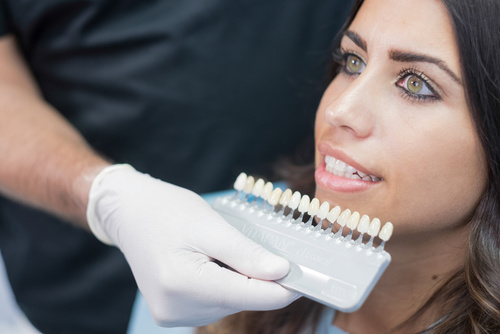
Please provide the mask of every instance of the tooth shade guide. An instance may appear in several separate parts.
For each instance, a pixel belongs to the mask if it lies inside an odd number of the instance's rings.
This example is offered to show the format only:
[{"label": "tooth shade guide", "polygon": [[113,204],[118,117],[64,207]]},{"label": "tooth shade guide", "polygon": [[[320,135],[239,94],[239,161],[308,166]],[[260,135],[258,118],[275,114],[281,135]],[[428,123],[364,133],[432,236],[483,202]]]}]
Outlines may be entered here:
[{"label": "tooth shade guide", "polygon": [[[235,201],[230,196],[217,198],[212,206],[227,221],[245,235],[277,255],[286,258],[290,263],[290,273],[282,279],[277,282],[289,289],[340,311],[351,312],[359,308],[368,295],[380,276],[390,262],[390,255],[380,247],[369,247],[365,244],[354,243],[341,236],[337,238],[332,233],[303,228],[304,223],[299,226],[292,225],[282,216],[272,214],[266,209],[266,214],[259,214],[263,211],[259,208],[241,204],[241,200]],[[318,210],[313,218],[320,221],[327,210],[322,213]],[[308,217],[309,208],[305,213],[302,206],[304,217]],[[327,225],[329,221],[324,221],[325,217],[322,222]],[[340,225],[335,220],[335,227]],[[276,201],[276,197],[269,202]],[[328,294],[322,293],[328,290]],[[300,206],[299,202],[296,207]]]}]

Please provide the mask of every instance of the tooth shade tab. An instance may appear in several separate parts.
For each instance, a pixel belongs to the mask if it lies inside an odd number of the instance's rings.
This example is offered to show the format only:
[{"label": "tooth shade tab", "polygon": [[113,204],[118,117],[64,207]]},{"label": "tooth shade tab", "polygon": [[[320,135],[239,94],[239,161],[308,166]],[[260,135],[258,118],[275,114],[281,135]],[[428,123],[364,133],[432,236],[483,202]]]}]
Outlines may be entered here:
[{"label": "tooth shade tab", "polygon": [[296,191],[295,191],[292,196],[288,204],[289,207],[293,210],[297,209],[301,200],[301,196],[300,192]]},{"label": "tooth shade tab", "polygon": [[320,206],[320,203],[318,199],[317,198],[313,198],[310,203],[309,208],[307,212],[310,216],[313,216],[317,214]]},{"label": "tooth shade tab", "polygon": [[341,210],[342,209],[338,206],[335,206],[328,214],[326,218],[333,224],[336,221],[340,214]]},{"label": "tooth shade tab", "polygon": [[256,196],[256,197],[260,196],[261,193],[264,187],[265,183],[265,182],[263,179],[259,178],[255,183],[252,190],[252,195]]},{"label": "tooth shade tab", "polygon": [[368,234],[373,237],[377,236],[380,230],[381,223],[379,219],[378,218],[374,218],[371,222],[368,229]]},{"label": "tooth shade tab", "polygon": [[329,212],[329,210],[330,206],[328,202],[323,202],[320,207],[316,215],[317,215],[318,218],[322,220],[326,218]]},{"label": "tooth shade tab", "polygon": [[270,196],[268,200],[268,203],[274,206],[277,205],[278,202],[281,196],[282,192],[283,191],[279,188],[275,188],[277,189],[274,189]]},{"label": "tooth shade tab", "polygon": [[244,189],[243,190],[246,194],[250,194],[253,188],[254,184],[254,177],[252,176],[248,176],[246,180]]},{"label": "tooth shade tab", "polygon": [[358,225],[360,218],[360,214],[356,211],[352,213],[348,220],[346,225],[349,229],[354,230]]},{"label": "tooth shade tab", "polygon": [[379,234],[379,238],[385,242],[389,240],[392,235],[393,231],[393,224],[389,222],[387,222],[383,227],[380,232]]},{"label": "tooth shade tab", "polygon": [[365,215],[364,214],[361,218],[357,227],[357,229],[359,232],[364,234],[364,233],[368,232],[369,227],[370,223],[370,219],[369,216]]},{"label": "tooth shade tab", "polygon": [[308,195],[303,195],[301,199],[298,207],[298,211],[301,213],[304,213],[308,211],[310,204],[310,199]]},{"label": "tooth shade tab", "polygon": [[342,227],[346,225],[351,214],[351,210],[349,209],[345,209],[340,215],[337,220],[337,223]]},{"label": "tooth shade tab", "polygon": [[234,184],[234,189],[238,191],[242,191],[244,188],[246,183],[247,175],[248,174],[241,172],[243,173],[240,173],[236,180]]},{"label": "tooth shade tab", "polygon": [[265,201],[267,201],[269,197],[270,197],[273,190],[273,185],[271,182],[267,182],[264,187],[260,195],[261,198]]},{"label": "tooth shade tab", "polygon": [[292,191],[290,189],[286,189],[283,193],[279,200],[279,204],[283,206],[289,205],[288,204],[290,200],[292,195]]}]

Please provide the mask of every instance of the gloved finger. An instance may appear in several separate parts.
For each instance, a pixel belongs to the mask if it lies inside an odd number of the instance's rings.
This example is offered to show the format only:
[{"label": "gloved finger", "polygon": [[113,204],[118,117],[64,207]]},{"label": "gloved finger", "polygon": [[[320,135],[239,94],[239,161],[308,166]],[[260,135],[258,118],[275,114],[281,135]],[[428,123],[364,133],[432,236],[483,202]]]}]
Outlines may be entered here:
[{"label": "gloved finger", "polygon": [[207,263],[198,271],[200,280],[205,280],[207,286],[212,285],[211,292],[213,300],[217,300],[219,305],[235,312],[243,310],[269,310],[281,308],[289,304],[300,296],[296,293],[287,289],[275,282],[250,278],[236,272],[220,267],[214,263]]},{"label": "gloved finger", "polygon": [[283,258],[273,254],[244,235],[226,222],[220,216],[219,220],[212,220],[203,227],[204,231],[192,236],[197,240],[193,240],[192,244],[198,251],[218,260],[239,272],[249,277],[265,280],[275,280],[283,277],[289,272],[289,262]]},{"label": "gloved finger", "polygon": [[[273,282],[253,279],[221,267],[212,262],[206,262],[199,267],[192,279],[200,283],[190,286],[189,292],[183,294],[184,298],[177,300],[174,308],[163,308],[165,319],[157,321],[169,327],[174,326],[194,325],[199,326],[211,323],[225,316],[245,310],[270,310],[284,307],[301,296]],[[187,322],[185,311],[190,310],[190,316]],[[193,311],[193,300],[198,300],[197,306]]]}]

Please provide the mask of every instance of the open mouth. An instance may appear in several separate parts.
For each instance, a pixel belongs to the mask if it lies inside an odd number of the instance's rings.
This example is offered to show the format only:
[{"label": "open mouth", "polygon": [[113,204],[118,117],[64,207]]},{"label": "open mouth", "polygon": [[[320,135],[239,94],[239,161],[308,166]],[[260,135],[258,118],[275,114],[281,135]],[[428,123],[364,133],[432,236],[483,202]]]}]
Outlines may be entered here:
[{"label": "open mouth", "polygon": [[325,170],[330,173],[334,175],[350,179],[357,180],[361,180],[371,182],[377,182],[383,180],[380,177],[373,175],[366,174],[347,164],[346,163],[331,156],[325,156]]}]

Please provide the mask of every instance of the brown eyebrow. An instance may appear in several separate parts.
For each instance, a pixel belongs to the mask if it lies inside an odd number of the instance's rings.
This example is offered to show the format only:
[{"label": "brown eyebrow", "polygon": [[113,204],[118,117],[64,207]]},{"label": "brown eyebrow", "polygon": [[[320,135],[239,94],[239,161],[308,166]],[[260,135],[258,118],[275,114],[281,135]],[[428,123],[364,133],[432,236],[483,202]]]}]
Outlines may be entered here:
[{"label": "brown eyebrow", "polygon": [[449,76],[459,84],[462,85],[461,79],[448,67],[445,62],[437,58],[428,55],[402,51],[400,50],[392,49],[388,52],[389,58],[395,61],[402,62],[425,62],[437,65],[441,69],[446,72]]},{"label": "brown eyebrow", "polygon": [[349,38],[350,39],[359,47],[364,51],[367,52],[367,44],[365,40],[357,33],[353,31],[349,30],[346,30],[343,35]]},{"label": "brown eyebrow", "polygon": [[[391,49],[388,53],[390,59],[395,61],[402,62],[425,62],[430,63],[436,65],[441,69],[447,73],[451,78],[459,84],[462,85],[461,79],[447,66],[445,62],[437,58],[428,55],[409,52],[399,50],[395,49]],[[357,33],[350,30],[346,30],[342,35],[348,38],[364,51],[367,52],[367,44],[365,40]]]}]

